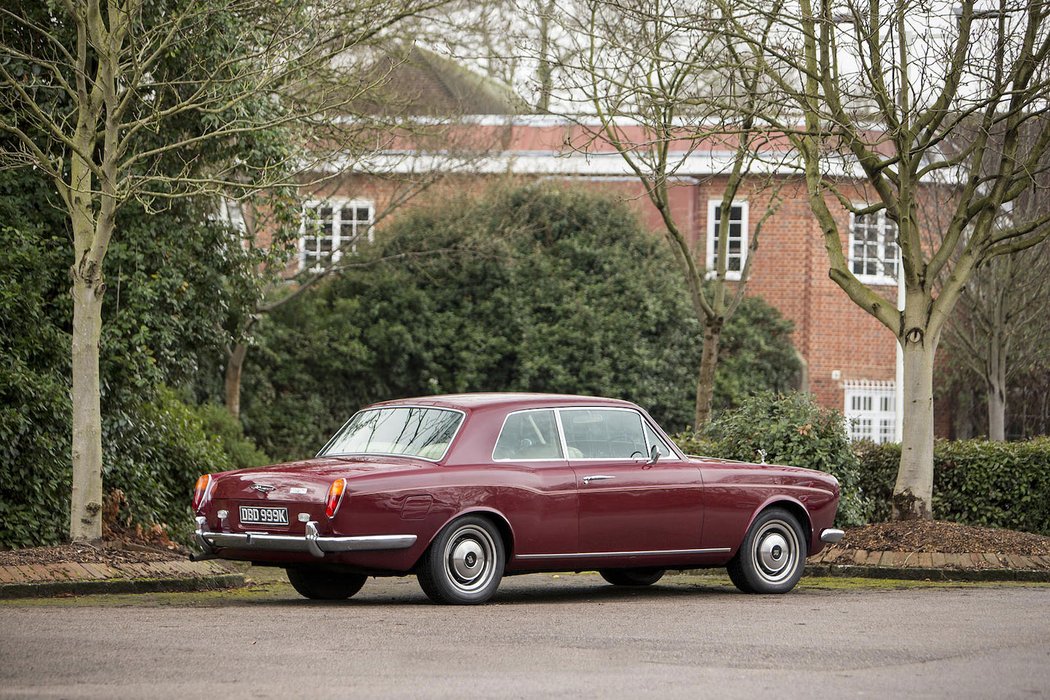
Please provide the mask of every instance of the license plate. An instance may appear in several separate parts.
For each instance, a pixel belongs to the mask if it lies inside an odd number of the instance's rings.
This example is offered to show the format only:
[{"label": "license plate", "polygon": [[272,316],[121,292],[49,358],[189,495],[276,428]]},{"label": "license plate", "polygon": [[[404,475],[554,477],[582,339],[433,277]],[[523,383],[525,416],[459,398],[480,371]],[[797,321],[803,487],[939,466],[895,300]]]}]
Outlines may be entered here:
[{"label": "license plate", "polygon": [[287,507],[262,507],[240,506],[240,523],[246,524],[288,525],[289,524]]}]

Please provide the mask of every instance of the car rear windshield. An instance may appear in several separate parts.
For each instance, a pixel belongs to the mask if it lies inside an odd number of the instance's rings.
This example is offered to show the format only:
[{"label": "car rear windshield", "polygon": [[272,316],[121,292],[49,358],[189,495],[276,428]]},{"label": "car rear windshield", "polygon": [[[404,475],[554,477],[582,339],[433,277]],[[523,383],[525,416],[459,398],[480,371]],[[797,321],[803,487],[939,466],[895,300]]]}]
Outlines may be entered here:
[{"label": "car rear windshield", "polygon": [[372,454],[381,455],[404,455],[439,461],[445,454],[463,419],[463,414],[457,411],[427,407],[392,407],[365,410],[358,413],[333,437],[322,451],[321,455]]}]

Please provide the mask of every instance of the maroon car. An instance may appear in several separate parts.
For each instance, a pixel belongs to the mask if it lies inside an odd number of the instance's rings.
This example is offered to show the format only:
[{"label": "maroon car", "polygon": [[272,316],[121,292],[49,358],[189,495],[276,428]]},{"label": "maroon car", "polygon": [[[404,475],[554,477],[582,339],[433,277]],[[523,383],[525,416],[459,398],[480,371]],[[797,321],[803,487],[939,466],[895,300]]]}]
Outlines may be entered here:
[{"label": "maroon car", "polygon": [[505,575],[533,572],[597,570],[611,585],[644,586],[657,582],[666,570],[725,566],[737,587],[748,593],[784,593],[795,587],[808,555],[841,538],[843,531],[832,528],[839,497],[838,482],[829,474],[795,467],[752,464],[684,455],[643,409],[627,401],[579,396],[493,393],[424,397],[375,404],[356,413],[312,460],[205,475],[197,481],[193,500],[201,558],[216,557],[284,568],[298,593],[313,599],[345,599],[358,592],[368,576],[416,575],[423,590],[434,602],[466,604],[488,601]]}]

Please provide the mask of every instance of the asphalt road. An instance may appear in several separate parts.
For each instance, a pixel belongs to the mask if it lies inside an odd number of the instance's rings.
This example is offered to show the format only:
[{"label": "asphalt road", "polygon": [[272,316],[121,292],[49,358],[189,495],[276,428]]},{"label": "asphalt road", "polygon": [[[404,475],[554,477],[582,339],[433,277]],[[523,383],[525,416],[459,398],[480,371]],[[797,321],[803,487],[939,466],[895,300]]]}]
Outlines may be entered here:
[{"label": "asphalt road", "polygon": [[412,579],[370,580],[359,595],[347,603],[321,604],[300,599],[284,584],[255,593],[105,598],[0,605],[0,697],[259,698],[358,697],[540,697],[837,698],[848,697],[1027,698],[1050,697],[1050,587],[971,587],[890,589],[801,589],[784,596],[746,596],[703,579],[671,577],[650,590],[616,590],[593,576],[536,576],[507,579],[493,604],[467,609],[429,605]]}]

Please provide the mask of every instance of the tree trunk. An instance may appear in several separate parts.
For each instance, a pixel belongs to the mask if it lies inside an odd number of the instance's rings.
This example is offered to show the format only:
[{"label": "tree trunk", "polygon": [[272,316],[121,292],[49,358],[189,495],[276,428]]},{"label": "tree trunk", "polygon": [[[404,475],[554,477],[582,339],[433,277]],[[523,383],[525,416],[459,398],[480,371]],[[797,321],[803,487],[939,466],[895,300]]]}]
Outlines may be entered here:
[{"label": "tree trunk", "polygon": [[986,389],[988,416],[988,435],[990,441],[1005,441],[1006,383],[1006,368],[1005,353],[998,333],[994,333],[990,342],[987,366],[985,371],[987,384]]},{"label": "tree trunk", "polygon": [[225,405],[229,413],[235,418],[239,419],[242,370],[248,347],[245,342],[236,343],[229,356],[225,373]]},{"label": "tree trunk", "polygon": [[893,519],[899,520],[920,518],[927,519],[932,517],[933,466],[933,371],[936,343],[920,336],[917,342],[909,340],[904,346],[904,409],[901,460],[892,500]]},{"label": "tree trunk", "polygon": [[551,55],[553,51],[550,28],[550,21],[554,8],[555,0],[547,0],[540,9],[539,44],[539,62],[537,70],[538,93],[536,107],[537,112],[545,112],[549,109],[551,96],[553,91],[553,71],[554,67]]},{"label": "tree trunk", "polygon": [[73,541],[98,540],[102,535],[102,458],[99,359],[102,299],[105,289],[100,267],[93,263],[85,263],[72,268],[73,282],[71,292],[73,299],[72,354],[72,468],[73,472],[70,517],[70,536]]},{"label": "tree trunk", "polygon": [[720,337],[722,330],[723,319],[705,319],[703,345],[696,394],[695,417],[694,430],[699,431],[710,421],[715,375]]}]

